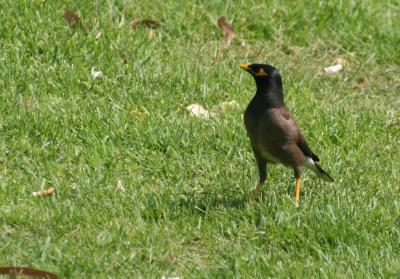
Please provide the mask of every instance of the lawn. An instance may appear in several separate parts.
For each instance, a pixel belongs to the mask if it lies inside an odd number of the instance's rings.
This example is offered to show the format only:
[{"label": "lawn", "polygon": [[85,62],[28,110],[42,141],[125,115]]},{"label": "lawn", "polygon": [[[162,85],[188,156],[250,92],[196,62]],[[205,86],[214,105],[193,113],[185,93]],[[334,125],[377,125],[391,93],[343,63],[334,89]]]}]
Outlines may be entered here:
[{"label": "lawn", "polygon": [[[400,7],[399,1],[217,1],[15,1],[7,0],[0,3],[0,266],[28,266],[56,273],[63,278],[249,278],[398,278],[400,271]],[[285,100],[322,164],[336,181],[327,185],[308,170],[304,172],[301,204],[297,209],[293,204],[294,179],[292,170],[279,166],[270,166],[267,184],[258,203],[248,202],[258,178],[257,169],[243,123],[243,113],[256,88],[252,78],[238,68],[239,63],[266,62],[279,68],[284,79]],[[238,106],[205,118],[191,117],[184,108],[197,102],[210,111],[221,103],[235,101]],[[233,23],[236,36],[229,46],[225,43],[215,22],[222,14]],[[131,19],[156,19],[161,25],[154,30],[144,26],[130,27]],[[348,63],[338,74],[320,75],[324,68],[335,64],[339,57]],[[82,20],[71,27],[63,17],[64,10],[73,10]],[[54,187],[56,192],[51,196],[34,197],[31,192]],[[91,71],[102,71],[102,76],[94,78]]]}]

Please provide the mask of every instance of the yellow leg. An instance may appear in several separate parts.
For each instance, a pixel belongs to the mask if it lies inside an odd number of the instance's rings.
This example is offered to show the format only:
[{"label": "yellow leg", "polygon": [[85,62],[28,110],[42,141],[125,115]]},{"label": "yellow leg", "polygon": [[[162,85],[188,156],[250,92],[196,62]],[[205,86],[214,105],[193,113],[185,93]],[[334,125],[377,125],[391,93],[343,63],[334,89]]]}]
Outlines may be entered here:
[{"label": "yellow leg", "polygon": [[300,199],[301,185],[301,178],[299,177],[300,178],[296,178],[295,191],[295,201],[297,204]]},{"label": "yellow leg", "polygon": [[251,196],[251,201],[254,201],[252,202],[256,201],[257,197],[258,196],[260,191],[261,191],[261,187],[264,185],[262,183],[258,182],[256,187]]}]

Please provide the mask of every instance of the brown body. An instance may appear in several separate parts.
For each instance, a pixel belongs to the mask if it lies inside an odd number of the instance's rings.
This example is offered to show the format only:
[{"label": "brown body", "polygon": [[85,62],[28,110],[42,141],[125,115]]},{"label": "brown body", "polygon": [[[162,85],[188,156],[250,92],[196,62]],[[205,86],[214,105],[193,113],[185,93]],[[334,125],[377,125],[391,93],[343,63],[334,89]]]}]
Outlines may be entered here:
[{"label": "brown body", "polygon": [[260,154],[262,159],[271,163],[280,163],[288,166],[299,167],[304,160],[304,155],[299,148],[297,144],[301,139],[299,131],[295,122],[284,106],[280,108],[272,108],[265,111],[264,113],[257,117],[252,114],[251,108],[245,111],[245,123],[253,150],[258,154]]}]

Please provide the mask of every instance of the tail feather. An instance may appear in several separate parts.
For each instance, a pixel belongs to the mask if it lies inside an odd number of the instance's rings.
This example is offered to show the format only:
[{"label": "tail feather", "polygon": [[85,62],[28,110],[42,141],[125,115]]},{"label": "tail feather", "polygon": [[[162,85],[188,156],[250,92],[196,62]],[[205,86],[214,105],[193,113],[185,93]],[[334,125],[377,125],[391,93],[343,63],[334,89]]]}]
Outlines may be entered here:
[{"label": "tail feather", "polygon": [[325,181],[329,182],[333,182],[334,181],[332,177],[317,163],[310,157],[306,157],[302,165],[308,168],[317,174],[317,176]]},{"label": "tail feather", "polygon": [[318,164],[317,163],[315,164],[318,170],[318,172],[316,172],[319,178],[323,179],[325,181],[330,182],[334,182],[333,178]]}]

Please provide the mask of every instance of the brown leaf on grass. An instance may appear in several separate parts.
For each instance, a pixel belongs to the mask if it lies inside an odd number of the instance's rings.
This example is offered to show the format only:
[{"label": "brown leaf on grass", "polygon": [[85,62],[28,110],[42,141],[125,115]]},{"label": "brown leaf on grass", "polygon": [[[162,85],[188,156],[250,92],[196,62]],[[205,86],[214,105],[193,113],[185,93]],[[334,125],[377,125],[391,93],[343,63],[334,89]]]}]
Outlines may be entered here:
[{"label": "brown leaf on grass", "polygon": [[356,88],[363,89],[367,87],[367,82],[366,78],[361,77],[356,79],[356,83],[354,87]]},{"label": "brown leaf on grass", "polygon": [[357,78],[356,83],[359,85],[361,85],[365,84],[366,80],[365,78]]},{"label": "brown leaf on grass", "polygon": [[55,189],[52,187],[50,188],[41,190],[36,192],[32,192],[32,195],[36,197],[47,196],[52,194],[55,193]]},{"label": "brown leaf on grass", "polygon": [[81,19],[75,12],[68,10],[67,9],[64,13],[64,18],[71,27],[74,26],[75,26],[81,23]]},{"label": "brown leaf on grass", "polygon": [[22,278],[28,277],[35,278],[42,278],[57,279],[59,278],[56,274],[36,269],[27,267],[1,267],[0,270],[0,275],[8,275],[8,278],[17,278],[15,277]]},{"label": "brown leaf on grass", "polygon": [[338,58],[337,60],[336,58],[336,63],[339,64],[340,64],[344,67],[348,65],[349,64],[347,60],[343,58]]},{"label": "brown leaf on grass", "polygon": [[149,30],[148,34],[148,38],[150,39],[154,39],[156,36],[156,31],[152,30]]},{"label": "brown leaf on grass", "polygon": [[231,42],[235,35],[234,29],[232,25],[227,20],[225,16],[222,16],[218,18],[217,24],[220,29],[220,30],[225,41],[229,44]]},{"label": "brown leaf on grass", "polygon": [[125,65],[128,61],[128,56],[125,54],[127,53],[121,52],[120,55],[119,55]]},{"label": "brown leaf on grass", "polygon": [[159,21],[152,19],[150,19],[136,20],[135,19],[131,21],[130,24],[132,30],[136,30],[139,26],[145,26],[151,28],[155,28],[153,29],[160,27],[160,25],[161,25]]}]

